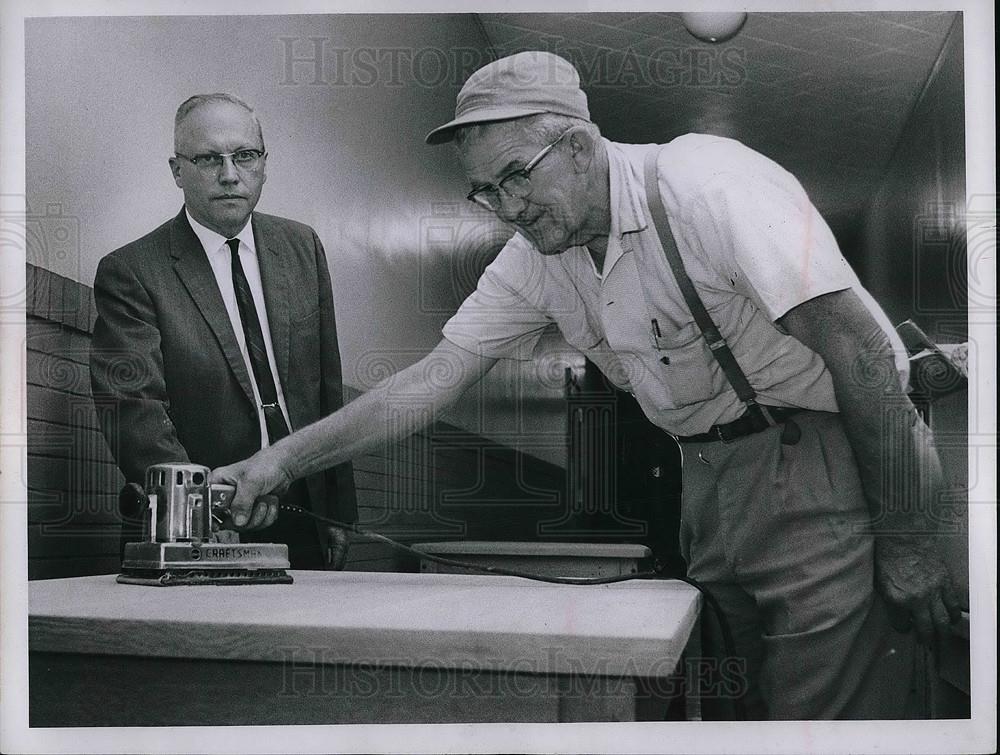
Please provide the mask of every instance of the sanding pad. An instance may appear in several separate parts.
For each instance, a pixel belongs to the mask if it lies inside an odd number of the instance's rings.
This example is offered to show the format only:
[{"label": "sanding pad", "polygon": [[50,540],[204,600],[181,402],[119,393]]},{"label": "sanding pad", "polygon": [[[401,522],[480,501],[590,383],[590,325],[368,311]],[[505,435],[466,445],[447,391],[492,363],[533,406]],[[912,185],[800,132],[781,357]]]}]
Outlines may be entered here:
[{"label": "sanding pad", "polygon": [[294,581],[286,571],[289,567],[287,546],[283,544],[260,543],[230,544],[207,542],[144,542],[126,544],[121,574],[117,578],[118,583],[157,586],[247,584],[288,584]]}]

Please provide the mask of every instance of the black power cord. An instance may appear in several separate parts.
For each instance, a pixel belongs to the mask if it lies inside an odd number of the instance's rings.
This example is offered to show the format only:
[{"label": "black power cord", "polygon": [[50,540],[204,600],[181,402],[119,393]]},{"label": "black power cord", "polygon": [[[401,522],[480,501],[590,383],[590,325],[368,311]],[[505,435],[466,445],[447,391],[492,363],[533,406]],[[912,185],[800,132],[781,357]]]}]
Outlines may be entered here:
[{"label": "black power cord", "polygon": [[[319,521],[375,541],[384,543],[395,549],[438,564],[490,574],[517,577],[547,583],[582,586],[610,584],[638,579],[675,579],[691,586],[698,590],[718,621],[725,653],[728,658],[736,658],[735,643],[729,623],[720,605],[710,591],[693,579],[685,576],[672,575],[668,577],[659,571],[649,570],[623,575],[587,578],[569,578],[549,576],[500,567],[468,563],[458,560],[445,558],[423,552],[376,532],[364,529],[355,524],[335,520],[294,505],[280,504],[280,509],[307,516]],[[736,720],[746,720],[745,709],[742,698],[737,695],[734,700]]]}]

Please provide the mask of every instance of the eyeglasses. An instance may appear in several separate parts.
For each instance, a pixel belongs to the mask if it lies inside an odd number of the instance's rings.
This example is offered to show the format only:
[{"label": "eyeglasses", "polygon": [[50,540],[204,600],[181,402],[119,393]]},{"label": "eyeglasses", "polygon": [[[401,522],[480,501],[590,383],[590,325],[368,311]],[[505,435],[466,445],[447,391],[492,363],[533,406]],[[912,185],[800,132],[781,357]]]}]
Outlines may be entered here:
[{"label": "eyeglasses", "polygon": [[530,177],[531,172],[552,149],[565,137],[569,130],[562,133],[557,139],[545,147],[522,168],[512,171],[505,176],[495,185],[488,185],[474,189],[467,195],[467,199],[478,205],[495,212],[501,208],[501,202],[500,189],[512,198],[523,199],[530,195],[532,188]]},{"label": "eyeglasses", "polygon": [[266,152],[254,149],[244,149],[229,153],[207,153],[190,156],[178,153],[174,155],[188,161],[200,170],[206,173],[211,173],[221,169],[227,157],[231,159],[236,168],[243,171],[251,171],[257,168],[261,158],[266,157]]}]

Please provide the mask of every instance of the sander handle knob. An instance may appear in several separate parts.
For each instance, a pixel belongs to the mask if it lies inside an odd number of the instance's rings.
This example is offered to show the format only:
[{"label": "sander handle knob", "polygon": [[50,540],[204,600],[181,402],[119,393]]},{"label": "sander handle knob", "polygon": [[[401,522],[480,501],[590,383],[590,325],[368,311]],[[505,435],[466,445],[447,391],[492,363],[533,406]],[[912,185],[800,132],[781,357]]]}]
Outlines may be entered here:
[{"label": "sander handle knob", "polygon": [[[233,485],[222,483],[212,483],[210,487],[209,496],[211,513],[219,526],[229,528],[233,526],[229,517],[232,501],[237,488]],[[278,496],[271,494],[259,495],[255,500],[256,503],[262,502],[270,506],[278,506],[279,500]]]},{"label": "sander handle knob", "polygon": [[213,513],[228,513],[236,490],[234,485],[222,483],[212,483],[209,487],[209,496],[211,509]]},{"label": "sander handle knob", "polygon": [[125,484],[119,493],[118,498],[118,507],[120,515],[125,519],[130,520],[134,520],[139,519],[149,503],[149,498],[142,486],[133,482]]}]

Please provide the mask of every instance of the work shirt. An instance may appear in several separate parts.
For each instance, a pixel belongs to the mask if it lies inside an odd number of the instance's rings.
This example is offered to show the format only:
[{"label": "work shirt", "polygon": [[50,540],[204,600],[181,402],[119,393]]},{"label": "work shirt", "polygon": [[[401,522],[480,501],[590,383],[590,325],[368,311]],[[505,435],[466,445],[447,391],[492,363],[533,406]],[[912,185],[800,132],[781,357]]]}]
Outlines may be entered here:
[{"label": "work shirt", "polygon": [[[541,255],[520,232],[514,235],[480,277],[477,287],[443,328],[443,336],[462,349],[493,358],[530,359],[544,329],[555,321],[567,342],[581,351],[617,386],[633,393],[649,419],[668,432],[683,436],[705,432],[713,425],[735,420],[746,410],[713,357],[689,311],[665,257],[645,200],[643,162],[652,145],[627,145],[602,139],[609,161],[611,227],[603,270],[597,271],[586,247],[571,247],[559,255]],[[763,404],[837,412],[831,375],[820,357],[796,339],[782,332],[775,321],[799,304],[824,294],[853,288],[889,336],[905,383],[907,364],[905,351],[889,321],[842,256],[832,233],[795,178],[771,160],[732,139],[688,133],[659,148],[658,186],[681,257],[698,293]]]},{"label": "work shirt", "polygon": [[[213,272],[249,375],[257,410],[261,434],[261,449],[270,445],[261,398],[252,367],[236,296],[232,273],[232,255],[225,237],[197,222],[185,208],[187,219],[203,247]],[[245,274],[259,319],[269,366],[275,384],[278,403],[288,428],[291,424],[276,365],[259,267],[251,222],[248,222],[234,238],[239,238],[239,258]]]}]

